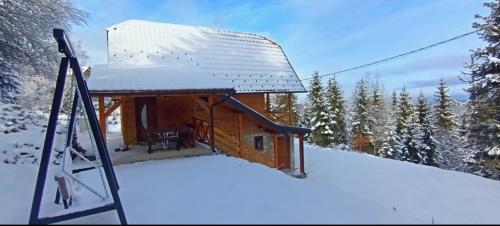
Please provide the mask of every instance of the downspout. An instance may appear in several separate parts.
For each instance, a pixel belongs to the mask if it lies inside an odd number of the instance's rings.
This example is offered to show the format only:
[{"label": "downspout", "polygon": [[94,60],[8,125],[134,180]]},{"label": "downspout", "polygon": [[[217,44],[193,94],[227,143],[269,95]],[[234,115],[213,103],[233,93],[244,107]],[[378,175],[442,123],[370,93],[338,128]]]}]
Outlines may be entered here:
[{"label": "downspout", "polygon": [[223,99],[216,102],[209,107],[210,115],[210,144],[212,152],[215,152],[215,148],[214,146],[215,142],[214,131],[214,119],[213,108],[218,105],[226,101],[230,98],[233,97],[231,96],[235,93],[234,91],[232,92],[224,94],[227,95]]}]

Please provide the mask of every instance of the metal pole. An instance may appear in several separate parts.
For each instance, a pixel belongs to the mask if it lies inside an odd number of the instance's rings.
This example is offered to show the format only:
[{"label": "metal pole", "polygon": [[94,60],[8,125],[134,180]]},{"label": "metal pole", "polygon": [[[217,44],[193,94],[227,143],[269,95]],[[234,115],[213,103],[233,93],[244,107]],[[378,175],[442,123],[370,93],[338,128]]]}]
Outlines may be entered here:
[{"label": "metal pole", "polygon": [[68,132],[66,142],[66,147],[68,147],[70,145],[71,141],[73,138],[74,127],[76,115],[76,113],[78,109],[78,103],[79,99],[78,92],[75,92],[73,100],[70,118],[68,129]]}]

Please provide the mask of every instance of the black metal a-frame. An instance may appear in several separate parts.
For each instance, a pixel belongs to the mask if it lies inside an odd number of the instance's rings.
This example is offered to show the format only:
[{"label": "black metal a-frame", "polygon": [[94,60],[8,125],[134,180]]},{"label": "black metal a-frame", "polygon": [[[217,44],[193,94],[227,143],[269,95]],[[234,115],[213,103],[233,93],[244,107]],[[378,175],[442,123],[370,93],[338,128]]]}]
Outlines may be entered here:
[{"label": "black metal a-frame", "polygon": [[[30,216],[29,224],[49,224],[99,213],[112,210],[116,210],[118,214],[121,224],[127,224],[126,218],[121,203],[118,193],[119,186],[112,166],[107,148],[103,140],[91,98],[89,94],[86,82],[83,78],[80,66],[69,39],[63,29],[53,29],[53,35],[58,44],[58,50],[66,56],[61,58],[59,71],[46,134],[40,164]],[[76,105],[81,97],[82,100],[98,151],[102,161],[102,165],[113,200],[113,203],[90,209],[82,210],[59,216],[39,218],[39,215],[47,174],[54,138],[59,113],[63,96],[65,82],[67,75],[68,67],[73,70],[80,96],[76,93],[73,102],[72,110],[70,118],[70,127],[74,123],[76,112]],[[84,169],[73,170],[73,174],[86,170],[94,169],[92,167]],[[69,130],[67,139],[71,139],[72,130]]]}]

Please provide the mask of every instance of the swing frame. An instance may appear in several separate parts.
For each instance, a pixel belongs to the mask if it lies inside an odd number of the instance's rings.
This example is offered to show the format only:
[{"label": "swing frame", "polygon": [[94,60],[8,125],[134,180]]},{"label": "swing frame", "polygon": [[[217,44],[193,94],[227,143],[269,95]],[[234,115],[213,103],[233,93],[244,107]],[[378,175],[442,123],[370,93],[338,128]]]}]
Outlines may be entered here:
[{"label": "swing frame", "polygon": [[[119,187],[106,145],[105,144],[100,130],[98,121],[86,83],[83,78],[80,66],[69,39],[66,35],[63,29],[54,28],[53,31],[53,36],[57,42],[59,52],[64,54],[65,56],[61,58],[57,81],[53,99],[41,158],[29,220],[29,224],[49,224],[82,217],[113,210],[116,210],[121,224],[127,224],[127,222],[118,192]],[[67,77],[67,73],[69,68],[73,70],[79,92],[75,92],[69,124],[71,129],[73,125],[76,117],[76,108],[79,98],[81,98],[88,119],[98,152],[101,157],[102,166],[114,202],[94,208],[77,211],[63,215],[39,218],[39,214],[48,170],[58,118],[63,98],[65,81]],[[95,167],[88,167],[88,168],[72,170],[72,174],[88,170],[95,169]],[[69,130],[67,135],[67,139],[71,139],[73,130]]]}]

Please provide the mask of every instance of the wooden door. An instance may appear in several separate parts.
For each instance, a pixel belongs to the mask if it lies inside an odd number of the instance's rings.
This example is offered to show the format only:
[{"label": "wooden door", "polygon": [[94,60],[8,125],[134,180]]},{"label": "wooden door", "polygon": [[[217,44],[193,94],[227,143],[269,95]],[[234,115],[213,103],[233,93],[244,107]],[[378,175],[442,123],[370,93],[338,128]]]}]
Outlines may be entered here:
[{"label": "wooden door", "polygon": [[135,112],[136,118],[137,140],[139,142],[143,142],[147,140],[147,130],[154,130],[157,126],[157,118],[156,97],[136,97],[135,100]]},{"label": "wooden door", "polygon": [[291,167],[291,163],[290,144],[290,137],[288,136],[278,136],[277,139],[278,157],[277,155],[278,160],[278,164],[277,168],[280,169],[290,169]]}]

